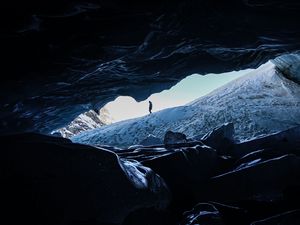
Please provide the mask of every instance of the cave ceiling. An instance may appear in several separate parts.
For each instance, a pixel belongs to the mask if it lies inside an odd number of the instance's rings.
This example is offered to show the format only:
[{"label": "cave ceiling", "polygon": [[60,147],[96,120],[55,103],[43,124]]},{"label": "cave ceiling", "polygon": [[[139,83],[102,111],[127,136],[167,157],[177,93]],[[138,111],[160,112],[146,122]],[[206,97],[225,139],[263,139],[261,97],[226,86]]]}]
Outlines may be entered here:
[{"label": "cave ceiling", "polygon": [[1,59],[2,63],[1,86],[1,95],[0,132],[33,131],[47,133],[65,125],[82,112],[100,107],[120,95],[129,95],[139,100],[143,100],[153,93],[169,88],[185,77],[193,73],[207,74],[212,72],[217,73],[248,68],[255,68],[268,60],[283,54],[298,51],[300,46],[300,29],[299,22],[300,4],[296,1],[287,0],[269,1],[233,0],[227,1],[205,0],[180,1],[176,0],[152,1],[91,0],[75,1],[49,0],[37,2],[30,0],[21,2],[15,1],[4,2],[1,8]]}]

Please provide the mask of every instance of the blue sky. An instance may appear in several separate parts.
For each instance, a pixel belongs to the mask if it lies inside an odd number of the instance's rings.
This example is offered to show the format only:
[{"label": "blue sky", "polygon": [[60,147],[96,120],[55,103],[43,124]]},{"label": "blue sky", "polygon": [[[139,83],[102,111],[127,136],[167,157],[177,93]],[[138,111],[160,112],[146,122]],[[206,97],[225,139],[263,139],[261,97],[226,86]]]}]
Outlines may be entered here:
[{"label": "blue sky", "polygon": [[126,96],[122,96],[118,97],[115,101],[109,103],[105,106],[109,111],[115,122],[119,121],[133,118],[143,116],[148,114],[148,101],[151,100],[153,104],[153,108],[152,112],[154,112],[167,108],[183,105],[188,103],[200,97],[205,95],[218,88],[233,80],[238,78],[246,74],[252,70],[248,69],[249,70],[236,71],[220,74],[208,74],[204,76],[198,74],[194,74],[185,78],[170,89],[163,91],[159,93],[152,94],[147,100],[141,102],[137,102],[131,97]]}]

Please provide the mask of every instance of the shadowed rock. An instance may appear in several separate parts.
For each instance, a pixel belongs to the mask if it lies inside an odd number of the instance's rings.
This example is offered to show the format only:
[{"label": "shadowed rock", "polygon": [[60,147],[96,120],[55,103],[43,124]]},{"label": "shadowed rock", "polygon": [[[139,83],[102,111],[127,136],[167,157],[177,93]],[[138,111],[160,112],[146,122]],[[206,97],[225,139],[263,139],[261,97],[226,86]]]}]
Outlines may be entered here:
[{"label": "shadowed rock", "polygon": [[251,225],[289,225],[293,225],[300,224],[300,210],[293,210],[295,211],[291,211],[280,214],[269,218],[252,223]]},{"label": "shadowed rock", "polygon": [[300,154],[300,126],[296,126],[296,127],[283,131],[275,133],[271,135],[266,136],[257,138],[252,140],[239,143],[234,145],[234,149],[233,149],[232,153],[235,157],[240,158],[252,152],[259,150],[271,148],[272,149],[280,149],[283,153],[286,149],[287,153]]},{"label": "shadowed rock", "polygon": [[207,145],[217,150],[219,154],[229,155],[233,154],[228,152],[233,146],[234,142],[233,140],[234,130],[234,124],[232,123],[226,123],[218,127],[214,128],[212,131],[203,136],[200,140]]},{"label": "shadowed rock", "polygon": [[[267,140],[273,140],[268,148],[252,152],[238,160],[230,157],[219,156],[215,150],[206,147],[200,142],[191,142],[174,144],[167,148],[162,145],[158,146],[152,146],[128,150],[118,153],[120,157],[134,159],[151,168],[163,177],[170,188],[173,195],[173,200],[171,205],[172,215],[176,217],[182,210],[186,210],[198,202],[214,202],[213,205],[221,212],[222,220],[225,224],[232,224],[247,225],[254,221],[264,218],[299,207],[298,199],[300,182],[300,164],[299,157],[291,153],[296,153],[298,140],[295,129],[288,138],[288,142],[275,141],[278,136],[269,135],[263,143],[267,144]],[[248,147],[258,146],[254,144]]]},{"label": "shadowed rock", "polygon": [[202,186],[208,182],[209,178],[216,174],[219,166],[219,158],[217,155],[216,151],[206,146],[197,145],[193,147],[185,147],[169,150],[169,152],[160,156],[158,155],[149,159],[144,160],[142,163],[146,166],[151,168],[163,178],[171,191],[173,198],[171,208],[174,208],[177,213],[189,206],[197,203],[197,199],[195,197],[197,193],[201,193]]},{"label": "shadowed rock", "polygon": [[8,224],[67,224],[80,223],[88,224],[93,222],[96,224],[111,223],[120,224],[129,213],[140,208],[151,207],[162,209],[166,207],[170,199],[168,189],[162,179],[150,169],[134,161],[120,160],[117,155],[109,151],[84,145],[74,144],[64,139],[32,134],[5,136],[0,137],[1,147],[1,179],[3,183],[1,195],[1,204],[4,214],[2,218],[9,222]]},{"label": "shadowed rock", "polygon": [[164,145],[169,145],[181,143],[186,143],[188,141],[186,135],[182,133],[176,132],[168,131],[165,133],[164,140]]},{"label": "shadowed rock", "polygon": [[208,184],[208,194],[199,193],[198,197],[218,201],[229,202],[243,200],[255,200],[268,201],[277,200],[283,197],[285,189],[291,186],[296,186],[300,184],[300,158],[294,155],[287,155],[261,162],[256,162],[250,163],[241,168],[212,178],[211,180],[211,184]]}]

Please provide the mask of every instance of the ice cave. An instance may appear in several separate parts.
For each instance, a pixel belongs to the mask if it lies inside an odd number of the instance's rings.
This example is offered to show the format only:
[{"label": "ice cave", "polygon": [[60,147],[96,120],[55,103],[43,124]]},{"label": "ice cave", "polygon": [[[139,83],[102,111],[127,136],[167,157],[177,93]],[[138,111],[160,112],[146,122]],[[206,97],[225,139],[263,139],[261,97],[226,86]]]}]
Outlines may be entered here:
[{"label": "ice cave", "polygon": [[[300,3],[295,0],[163,0],[159,1],[109,0],[46,0],[38,2],[28,1],[6,1],[1,4],[1,99],[0,123],[1,165],[1,224],[62,225],[242,225],[300,225]],[[165,93],[175,99],[175,89],[185,82],[181,92],[190,96],[183,101],[167,100]],[[213,88],[216,73],[223,81]],[[120,101],[125,95],[128,102],[122,106]],[[125,110],[136,112],[126,117]],[[195,75],[204,79],[196,80]]]}]

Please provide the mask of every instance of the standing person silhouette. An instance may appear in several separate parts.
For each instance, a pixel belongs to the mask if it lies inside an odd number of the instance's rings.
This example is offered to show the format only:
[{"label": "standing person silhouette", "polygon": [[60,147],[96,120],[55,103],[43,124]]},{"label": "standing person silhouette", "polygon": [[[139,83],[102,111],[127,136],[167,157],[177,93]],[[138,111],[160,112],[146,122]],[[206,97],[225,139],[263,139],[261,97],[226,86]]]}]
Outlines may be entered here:
[{"label": "standing person silhouette", "polygon": [[151,115],[152,111],[152,103],[153,102],[149,101],[149,112]]}]

